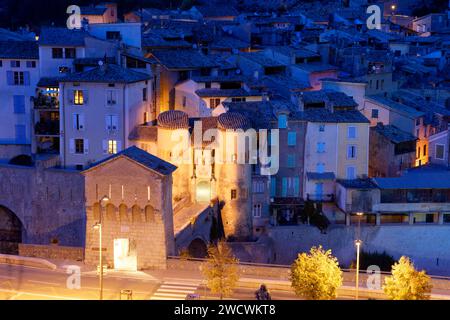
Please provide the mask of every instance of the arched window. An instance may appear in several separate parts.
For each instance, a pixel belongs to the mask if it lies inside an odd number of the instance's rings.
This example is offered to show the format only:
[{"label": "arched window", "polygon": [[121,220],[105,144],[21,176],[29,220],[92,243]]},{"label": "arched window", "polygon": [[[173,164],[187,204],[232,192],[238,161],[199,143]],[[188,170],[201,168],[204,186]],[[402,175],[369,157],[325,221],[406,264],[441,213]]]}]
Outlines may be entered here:
[{"label": "arched window", "polygon": [[92,207],[93,215],[93,217],[94,221],[98,222],[100,219],[100,205],[97,201],[97,203],[94,203]]},{"label": "arched window", "polygon": [[138,222],[136,223],[142,222],[141,215],[141,209],[138,205],[134,205],[132,208],[132,221],[133,223]]},{"label": "arched window", "polygon": [[119,207],[119,213],[120,221],[123,222],[127,222],[128,220],[128,215],[127,211],[128,209],[126,205],[124,204],[120,204]]},{"label": "arched window", "polygon": [[154,222],[155,218],[154,208],[150,205],[147,205],[145,208],[145,212],[146,222]]},{"label": "arched window", "polygon": [[111,205],[110,203],[106,205],[106,218],[111,221],[115,221],[116,219],[116,208],[112,203]]}]

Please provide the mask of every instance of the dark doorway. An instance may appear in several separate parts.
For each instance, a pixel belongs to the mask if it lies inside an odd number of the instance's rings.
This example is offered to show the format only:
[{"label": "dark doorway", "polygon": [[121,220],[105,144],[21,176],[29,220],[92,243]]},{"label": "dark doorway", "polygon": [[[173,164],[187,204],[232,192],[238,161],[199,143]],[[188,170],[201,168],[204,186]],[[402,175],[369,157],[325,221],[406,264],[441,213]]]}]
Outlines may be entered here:
[{"label": "dark doorway", "polygon": [[205,258],[207,255],[207,247],[204,241],[198,238],[191,242],[188,248],[189,254],[190,257],[195,258]]},{"label": "dark doorway", "polygon": [[7,254],[13,254],[17,255],[19,253],[18,246],[22,241],[22,223],[14,213],[6,207],[0,206],[0,253]]}]

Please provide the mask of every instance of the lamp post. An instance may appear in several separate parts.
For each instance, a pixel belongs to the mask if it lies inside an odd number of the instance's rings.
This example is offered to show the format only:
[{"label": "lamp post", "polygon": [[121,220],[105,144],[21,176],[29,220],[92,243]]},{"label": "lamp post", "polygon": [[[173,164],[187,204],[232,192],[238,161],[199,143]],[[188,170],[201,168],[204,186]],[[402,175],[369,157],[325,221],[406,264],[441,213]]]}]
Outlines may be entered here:
[{"label": "lamp post", "polygon": [[360,248],[362,243],[361,236],[360,231],[361,233],[361,218],[364,214],[361,212],[357,212],[356,214],[358,217],[358,225],[357,238],[355,241],[356,249],[357,249],[356,270],[356,277],[355,296],[355,300],[359,300],[359,279],[360,259]]},{"label": "lamp post", "polygon": [[357,249],[357,253],[356,272],[356,288],[355,292],[356,292],[355,296],[355,300],[358,300],[359,298],[359,267],[360,261],[359,263],[360,257],[360,249],[362,242],[361,240],[356,240],[355,243]]},{"label": "lamp post", "polygon": [[108,196],[105,195],[100,201],[99,204],[99,221],[94,225],[94,229],[97,229],[99,232],[99,300],[103,300],[103,266],[102,245],[102,203],[107,202],[110,200]]}]

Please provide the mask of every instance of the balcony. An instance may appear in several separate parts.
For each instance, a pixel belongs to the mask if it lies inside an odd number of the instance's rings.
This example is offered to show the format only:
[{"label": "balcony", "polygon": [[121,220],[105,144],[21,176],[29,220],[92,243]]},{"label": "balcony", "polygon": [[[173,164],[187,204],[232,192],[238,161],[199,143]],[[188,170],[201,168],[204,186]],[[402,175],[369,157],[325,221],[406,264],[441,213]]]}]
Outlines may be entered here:
[{"label": "balcony", "polygon": [[55,109],[59,109],[59,102],[57,97],[50,96],[41,94],[40,93],[37,97],[33,97],[34,108],[39,110],[40,109],[51,109],[51,110]]},{"label": "balcony", "polygon": [[307,194],[307,200],[309,200],[317,202],[334,202],[335,198],[334,194]]},{"label": "balcony", "polygon": [[36,135],[47,136],[59,136],[59,122],[57,121],[47,121],[45,122],[39,122],[35,124],[35,133]]}]

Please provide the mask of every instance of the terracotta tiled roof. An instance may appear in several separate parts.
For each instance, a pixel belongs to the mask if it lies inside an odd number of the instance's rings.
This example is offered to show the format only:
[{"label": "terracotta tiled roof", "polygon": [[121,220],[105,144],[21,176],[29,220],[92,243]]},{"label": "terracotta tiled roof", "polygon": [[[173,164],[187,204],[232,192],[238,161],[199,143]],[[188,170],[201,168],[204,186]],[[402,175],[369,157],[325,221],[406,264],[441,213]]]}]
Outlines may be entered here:
[{"label": "terracotta tiled roof", "polygon": [[218,121],[218,128],[224,130],[235,130],[239,129],[246,130],[250,127],[250,123],[248,119],[243,114],[236,112],[227,112],[220,115],[219,114]]},{"label": "terracotta tiled roof", "polygon": [[158,117],[157,122],[159,127],[171,129],[184,129],[189,127],[189,120],[188,116],[185,112],[177,110],[171,110],[161,113]]}]

